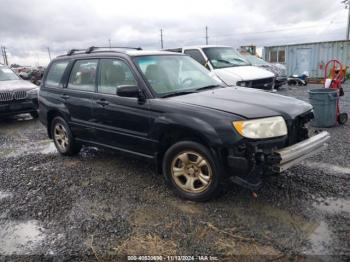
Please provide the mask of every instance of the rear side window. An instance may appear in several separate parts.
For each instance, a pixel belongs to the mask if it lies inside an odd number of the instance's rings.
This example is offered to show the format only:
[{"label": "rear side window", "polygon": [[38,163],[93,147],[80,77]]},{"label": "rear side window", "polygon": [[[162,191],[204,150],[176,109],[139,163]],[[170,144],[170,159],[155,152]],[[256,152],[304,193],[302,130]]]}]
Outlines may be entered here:
[{"label": "rear side window", "polygon": [[80,60],[76,61],[70,75],[69,82],[67,88],[85,91],[95,91],[96,71],[98,62],[97,58],[92,60]]},{"label": "rear side window", "polygon": [[50,67],[49,71],[47,75],[45,84],[50,87],[62,87],[60,84],[62,77],[67,66],[69,62],[67,61],[63,61],[61,62],[54,62]]}]

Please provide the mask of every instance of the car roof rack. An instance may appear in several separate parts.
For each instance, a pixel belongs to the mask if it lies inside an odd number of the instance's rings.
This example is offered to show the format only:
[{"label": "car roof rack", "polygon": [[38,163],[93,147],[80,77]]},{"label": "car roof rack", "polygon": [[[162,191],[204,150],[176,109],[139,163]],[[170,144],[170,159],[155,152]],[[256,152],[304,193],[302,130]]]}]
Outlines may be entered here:
[{"label": "car roof rack", "polygon": [[117,46],[109,47],[100,47],[92,46],[88,48],[85,50],[85,54],[86,52],[87,54],[92,52],[98,49],[108,49],[105,51],[109,51],[109,49],[129,49],[138,50],[142,50],[142,48],[140,47],[124,47],[126,46],[121,47]]},{"label": "car roof rack", "polygon": [[[104,52],[117,52],[114,50],[110,50],[113,49],[127,49],[138,50],[142,50],[142,48],[140,47],[108,47],[92,46],[86,49],[72,49],[68,51],[66,55],[69,56],[73,55],[74,54],[81,54],[85,53],[87,54],[91,53],[95,51],[99,51],[97,50],[99,49],[107,49],[102,51]],[[103,50],[99,50],[101,51]]]},{"label": "car roof rack", "polygon": [[86,50],[84,49],[70,49],[67,53],[66,55],[70,56],[71,55],[77,52],[82,52]]}]

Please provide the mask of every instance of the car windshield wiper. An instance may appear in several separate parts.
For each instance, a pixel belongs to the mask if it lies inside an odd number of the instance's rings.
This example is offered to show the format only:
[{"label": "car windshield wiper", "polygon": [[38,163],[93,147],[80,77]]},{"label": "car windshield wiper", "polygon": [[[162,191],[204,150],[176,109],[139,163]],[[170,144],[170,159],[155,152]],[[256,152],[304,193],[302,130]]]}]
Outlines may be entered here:
[{"label": "car windshield wiper", "polygon": [[194,93],[198,93],[195,91],[177,91],[172,93],[171,93],[163,95],[163,96],[160,97],[164,98],[173,96],[184,95]]},{"label": "car windshield wiper", "polygon": [[231,58],[235,61],[239,62],[241,64],[236,64],[227,60],[219,59],[217,61],[228,64],[232,66],[246,66],[250,65],[248,64],[244,61],[242,59],[236,58]]},{"label": "car windshield wiper", "polygon": [[217,59],[218,62],[222,62],[228,64],[232,64],[230,61],[221,59]]},{"label": "car windshield wiper", "polygon": [[196,89],[196,91],[206,90],[210,89],[219,88],[217,87],[223,88],[223,86],[219,85],[209,85],[207,86],[201,87]]}]

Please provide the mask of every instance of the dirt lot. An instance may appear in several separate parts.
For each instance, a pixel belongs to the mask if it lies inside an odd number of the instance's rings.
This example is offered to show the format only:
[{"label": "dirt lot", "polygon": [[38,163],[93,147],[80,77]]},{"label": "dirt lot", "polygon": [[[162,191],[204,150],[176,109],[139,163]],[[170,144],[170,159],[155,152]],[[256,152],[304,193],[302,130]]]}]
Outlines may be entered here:
[{"label": "dirt lot", "polygon": [[[327,151],[306,161],[277,177],[270,177],[254,199],[250,192],[232,184],[228,185],[222,197],[207,203],[193,203],[178,199],[166,187],[161,176],[157,175],[152,166],[139,160],[129,158],[113,152],[85,147],[78,157],[63,157],[57,153],[44,128],[38,121],[25,115],[0,121],[0,260],[34,261],[55,259],[60,260],[92,261],[125,260],[127,255],[170,255],[213,256],[220,260],[232,261],[247,258],[282,259],[291,256],[315,255],[316,260],[345,260],[350,257],[350,149],[350,124],[328,129],[333,138]],[[278,93],[307,100],[307,90],[318,86],[311,85],[307,87],[293,88],[283,87]],[[343,108],[350,114],[350,86],[347,85]],[[338,255],[331,258],[326,255]]]}]

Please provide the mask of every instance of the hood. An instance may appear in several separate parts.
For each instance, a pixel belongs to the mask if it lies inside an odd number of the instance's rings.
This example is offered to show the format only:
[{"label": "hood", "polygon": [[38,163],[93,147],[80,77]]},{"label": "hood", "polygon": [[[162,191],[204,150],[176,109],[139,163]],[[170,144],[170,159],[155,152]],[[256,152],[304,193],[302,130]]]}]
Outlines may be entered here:
[{"label": "hood", "polygon": [[39,87],[27,81],[23,80],[9,80],[7,81],[0,81],[0,92],[2,91],[6,91],[25,90],[29,90],[34,89]]},{"label": "hood", "polygon": [[260,79],[269,78],[276,76],[274,74],[262,68],[261,68],[254,66],[237,66],[235,67],[231,67],[227,68],[217,69],[214,70],[218,77],[224,81],[227,85],[236,85],[237,81],[244,81]]},{"label": "hood", "polygon": [[281,115],[286,119],[293,119],[297,116],[312,109],[311,105],[303,101],[293,98],[270,93],[254,89],[239,87],[226,87],[202,92],[168,98],[172,101],[213,109],[238,115],[244,118],[249,119],[276,116]]}]

